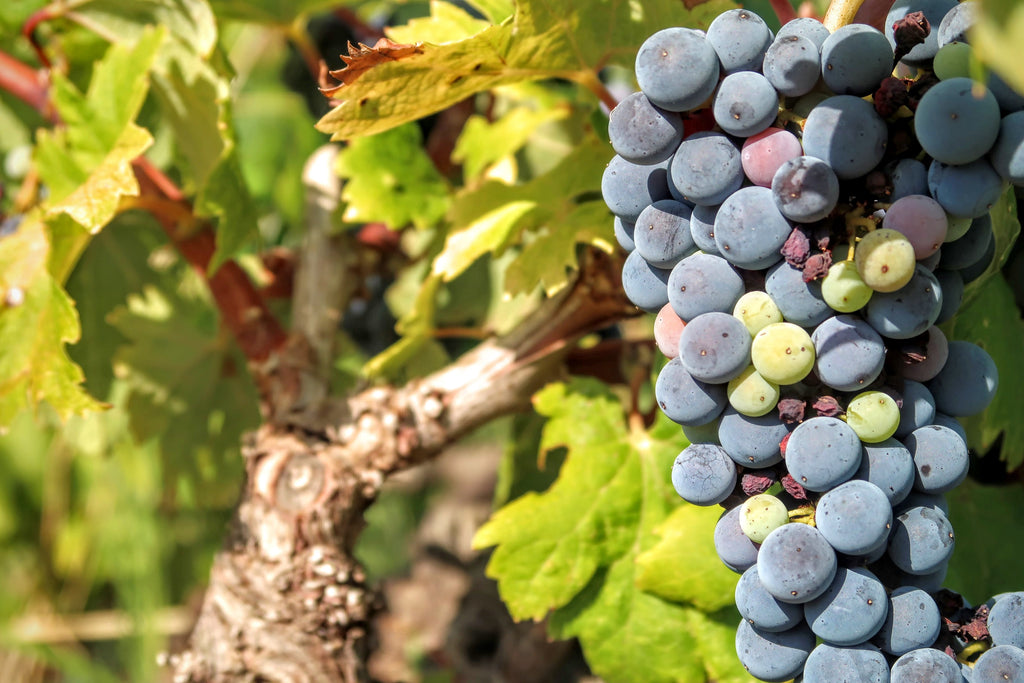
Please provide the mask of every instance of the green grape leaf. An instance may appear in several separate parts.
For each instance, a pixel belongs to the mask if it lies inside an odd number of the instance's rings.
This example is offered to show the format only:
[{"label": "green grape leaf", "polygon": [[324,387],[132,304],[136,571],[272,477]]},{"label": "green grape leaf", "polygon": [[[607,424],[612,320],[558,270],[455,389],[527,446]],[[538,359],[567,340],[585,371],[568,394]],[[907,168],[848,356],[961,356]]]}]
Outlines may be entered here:
[{"label": "green grape leaf", "polygon": [[84,369],[87,388],[93,395],[108,398],[114,378],[111,359],[124,338],[108,321],[109,314],[124,303],[130,293],[141,293],[144,286],[158,284],[160,276],[147,262],[151,254],[165,244],[162,232],[152,215],[144,212],[128,212],[119,215],[101,232],[91,240],[67,281],[68,294],[77,302],[82,329],[82,337],[89,343],[73,345],[69,350],[71,357]]},{"label": "green grape leaf", "polygon": [[973,298],[960,310],[948,327],[947,335],[951,339],[961,339],[978,344],[990,354],[995,362],[999,373],[999,383],[995,397],[984,413],[965,420],[971,443],[979,448],[986,449],[994,443],[997,437],[1004,435],[1000,454],[1011,471],[1024,463],[1024,422],[1020,418],[1020,406],[1024,404],[1024,364],[1020,352],[1020,341],[1024,336],[1024,323],[1009,285],[1001,274],[987,279],[980,287]]},{"label": "green grape leaf", "polygon": [[196,215],[217,220],[216,249],[209,268],[212,273],[226,260],[235,256],[255,234],[258,215],[244,178],[238,156],[231,101],[230,74],[223,64],[224,58],[217,50],[207,53],[196,51],[190,43],[174,36],[160,53],[152,74],[152,87],[161,105],[164,121],[173,132],[175,145],[185,163],[181,164],[195,193],[194,210]]},{"label": "green grape leaf", "polygon": [[468,224],[465,228],[450,232],[447,237],[444,249],[434,260],[432,272],[446,281],[450,281],[462,273],[482,255],[492,252],[499,252],[507,244],[522,220],[538,209],[538,204],[532,201],[523,200],[510,202],[497,207]]},{"label": "green grape leaf", "polygon": [[966,306],[983,286],[988,279],[1002,270],[1020,233],[1021,228],[1017,213],[1017,203],[1013,186],[1007,187],[1000,198],[989,212],[992,223],[992,229],[995,240],[995,253],[992,261],[984,272],[967,286],[962,306]]},{"label": "green grape leaf", "polygon": [[462,8],[444,0],[432,0],[430,4],[430,17],[412,19],[404,26],[386,28],[387,35],[390,39],[399,43],[407,43],[428,42],[434,44],[443,44],[467,39],[488,27],[489,22],[474,17]]},{"label": "green grape leaf", "polygon": [[577,264],[576,245],[581,243],[595,246],[609,253],[614,253],[617,247],[611,244],[608,226],[609,213],[603,201],[590,201],[572,207],[565,217],[554,216],[549,224],[526,245],[519,256],[509,267],[506,280],[506,291],[513,295],[531,292],[540,283],[546,295],[551,296],[568,285]]},{"label": "green grape leaf", "polygon": [[[302,180],[303,167],[310,156],[325,140],[313,127],[311,118],[304,102],[277,79],[249,83],[251,88],[239,93],[234,112],[234,118],[238,141],[238,153],[244,179],[255,201],[261,206],[269,207],[280,215],[289,226],[303,226],[305,216],[305,190]],[[274,134],[268,135],[267,130],[273,130]]]},{"label": "green grape leaf", "polygon": [[171,35],[188,44],[191,50],[199,54],[209,56],[216,47],[217,39],[216,20],[206,0],[71,0],[62,4],[65,10],[73,12],[78,21],[111,42],[135,41],[155,26],[164,27]]},{"label": "green grape leaf", "polygon": [[715,526],[721,513],[721,508],[686,505],[676,509],[655,531],[660,540],[657,544],[637,558],[637,587],[672,602],[689,603],[704,612],[713,612],[733,604],[733,596],[739,576],[723,565],[717,556],[713,539]]},{"label": "green grape leaf", "polygon": [[980,0],[978,17],[971,33],[970,42],[977,55],[1018,92],[1024,92],[1024,71],[1019,67],[1024,56],[1024,6],[1016,0]]},{"label": "green grape leaf", "polygon": [[706,27],[717,14],[733,5],[723,0],[713,0],[689,11],[678,0],[654,0],[640,4],[609,0],[583,4],[562,0],[523,0],[517,3],[514,18],[499,25],[492,25],[466,39],[440,45],[425,43],[396,57],[371,48],[354,57],[347,68],[335,73],[345,84],[328,92],[339,104],[319,121],[317,128],[338,140],[379,132],[446,108],[476,93],[502,85],[545,78],[561,78],[594,85],[597,71],[611,63],[629,64],[643,40],[658,29],[683,25]]},{"label": "green grape leaf", "polygon": [[1018,543],[1007,542],[1007,539],[1021,538],[1024,533],[1024,518],[1020,515],[1021,493],[1019,482],[1007,482],[1007,486],[984,486],[969,479],[946,495],[950,508],[950,520],[956,533],[956,549],[952,556],[944,585],[963,594],[971,604],[977,605],[1002,592],[1022,590],[1020,568],[1024,565],[1024,548]]},{"label": "green grape leaf", "polygon": [[122,197],[138,195],[138,186],[131,162],[150,146],[152,138],[145,129],[129,124],[109,152],[108,156],[97,165],[87,170],[77,163],[73,151],[69,149],[67,136],[61,131],[52,132],[40,131],[38,136],[37,157],[41,176],[54,191],[44,204],[50,217],[64,213],[90,233],[98,232],[117,213]]},{"label": "green grape leaf", "polygon": [[567,446],[568,456],[553,487],[541,494],[526,493],[501,509],[478,531],[473,544],[478,547],[497,545],[488,566],[488,574],[498,580],[499,590],[514,619],[541,619],[551,610],[569,604],[601,570],[632,554],[654,542],[653,527],[668,514],[668,509],[677,499],[668,483],[668,469],[677,447],[669,441],[656,440],[650,433],[626,429],[619,402],[595,381],[579,382],[569,387],[563,384],[550,385],[535,396],[535,409],[549,418],[541,439],[541,451]]},{"label": "green grape leaf", "polygon": [[377,377],[393,373],[407,362],[428,343],[432,341],[437,293],[442,283],[440,277],[429,275],[423,280],[413,304],[399,320],[396,325],[396,330],[403,336],[397,342],[367,362],[363,372],[370,377]]},{"label": "green grape leaf", "polygon": [[458,140],[452,156],[453,160],[463,165],[464,178],[471,179],[478,178],[488,166],[514,153],[527,143],[538,127],[548,122],[565,119],[569,113],[568,108],[549,108],[534,110],[524,107],[517,107],[492,123],[482,116],[475,115],[469,118]]},{"label": "green grape leaf", "polygon": [[579,638],[588,663],[595,673],[611,683],[642,681],[646,683],[680,683],[706,680],[705,667],[699,656],[694,656],[702,633],[691,630],[692,610],[635,589],[633,585],[635,570],[631,557],[624,557],[601,571],[570,604],[554,612],[548,622],[550,636],[558,639]]},{"label": "green grape leaf", "polygon": [[717,683],[756,683],[757,679],[750,676],[738,659],[735,646],[736,628],[742,617],[733,606],[711,614],[695,610],[688,610],[690,619],[689,632],[699,634],[696,643],[695,653],[703,660],[707,674],[707,680]]},{"label": "green grape leaf", "polygon": [[419,126],[408,124],[379,134],[355,140],[339,152],[336,162],[337,174],[346,180],[341,199],[347,204],[342,219],[349,223],[370,222],[382,222],[393,228],[401,228],[411,223],[419,228],[433,226],[444,216],[449,204],[449,188],[424,150]]},{"label": "green grape leaf", "polygon": [[182,266],[174,272],[183,283],[181,293],[168,292],[153,286],[145,286],[141,293],[129,295],[127,302],[109,315],[110,322],[127,341],[114,356],[115,375],[125,382],[130,393],[126,404],[131,417],[131,429],[140,440],[157,437],[172,469],[202,468],[203,463],[218,462],[236,452],[241,434],[259,424],[258,402],[255,388],[246,371],[245,361],[222,329],[212,303],[206,299],[199,284],[189,279],[197,277]]},{"label": "green grape leaf", "polygon": [[492,181],[458,196],[448,216],[455,226],[467,226],[449,234],[443,250],[434,260],[433,271],[449,280],[460,274],[474,261],[487,253],[500,254],[523,231],[548,226],[547,237],[536,238],[542,243],[538,248],[554,248],[555,254],[543,253],[541,263],[521,263],[508,273],[506,292],[511,295],[531,291],[539,281],[529,279],[544,274],[548,291],[555,291],[565,284],[567,270],[575,267],[575,242],[601,242],[600,234],[605,231],[597,214],[603,213],[606,226],[609,214],[599,209],[599,201],[576,203],[599,191],[601,173],[611,154],[607,144],[591,137],[545,173],[519,186]]},{"label": "green grape leaf", "polygon": [[514,9],[514,5],[513,0],[468,0],[468,4],[475,8],[489,20],[492,24],[499,24],[512,16]]},{"label": "green grape leaf", "polygon": [[[54,74],[53,101],[64,125],[52,131],[40,130],[37,136],[36,161],[41,180],[48,186],[49,193],[43,206],[53,229],[53,249],[51,255],[51,273],[62,282],[92,235],[103,228],[117,213],[123,198],[138,195],[138,186],[131,163],[152,144],[151,134],[133,122],[149,90],[147,74],[163,41],[164,29],[150,29],[143,32],[133,45],[113,44],[94,68],[88,89],[83,95],[61,74]],[[80,229],[69,227],[68,219]]]},{"label": "green grape leaf", "polygon": [[30,214],[24,218],[16,233],[0,239],[0,291],[5,300],[0,312],[0,345],[5,350],[0,357],[0,429],[5,428],[19,411],[46,400],[63,419],[72,414],[101,409],[103,405],[87,394],[82,387],[83,375],[81,369],[68,357],[65,345],[77,342],[80,336],[80,326],[73,302],[47,269],[49,245],[44,226],[38,215]]},{"label": "green grape leaf", "polygon": [[335,0],[211,0],[210,3],[215,13],[221,20],[234,19],[245,21],[269,24],[287,25],[302,16],[321,11],[325,11],[346,4],[355,4],[351,2],[346,3]]}]

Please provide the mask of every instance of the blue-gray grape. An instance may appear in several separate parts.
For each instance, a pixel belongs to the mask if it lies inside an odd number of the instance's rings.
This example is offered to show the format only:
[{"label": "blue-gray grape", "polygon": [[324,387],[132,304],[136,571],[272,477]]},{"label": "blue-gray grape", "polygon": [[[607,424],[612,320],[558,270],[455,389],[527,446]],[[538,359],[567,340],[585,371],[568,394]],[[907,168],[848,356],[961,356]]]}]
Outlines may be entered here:
[{"label": "blue-gray grape", "polygon": [[713,101],[712,109],[715,120],[719,127],[728,134],[739,137],[750,137],[765,130],[774,122],[778,112],[778,94],[773,86],[762,74],[752,71],[739,71],[726,76],[719,86]]},{"label": "blue-gray grape", "polygon": [[930,648],[919,648],[906,653],[899,657],[892,667],[890,683],[961,683],[962,678],[959,665],[955,658],[939,650]]},{"label": "blue-gray grape", "polygon": [[966,443],[957,432],[947,427],[935,424],[928,424],[914,430],[903,441],[913,457],[915,465],[915,489],[923,493],[940,494],[950,491],[961,483],[968,476],[969,456]]},{"label": "blue-gray grape", "polygon": [[701,31],[675,27],[661,30],[649,37],[640,47],[635,62],[636,77],[641,90],[653,104],[669,111],[683,111],[695,108],[711,96],[718,81],[720,66],[716,53]]},{"label": "blue-gray grape", "polygon": [[803,95],[811,91],[820,79],[820,49],[810,38],[798,35],[777,36],[775,41],[770,45],[765,54],[763,64],[763,74],[778,93],[788,97],[795,97]]},{"label": "blue-gray grape", "polygon": [[736,506],[721,515],[716,525],[713,536],[714,545],[719,558],[726,567],[735,572],[742,574],[756,563],[760,546],[749,539],[743,532],[739,524],[740,507]]},{"label": "blue-gray grape", "polygon": [[804,421],[792,432],[786,446],[785,460],[790,473],[799,484],[812,491],[822,492],[834,488],[852,477],[859,467],[862,455],[861,441],[851,427],[843,421],[833,417],[817,416]]},{"label": "blue-gray grape", "polygon": [[855,23],[839,27],[821,45],[821,76],[828,88],[838,95],[851,95],[862,96],[874,93],[879,83],[891,73],[894,58],[893,49],[883,33],[868,25]]},{"label": "blue-gray grape", "polygon": [[784,525],[772,531],[761,545],[757,561],[759,577],[766,590],[775,597],[784,602],[799,604],[808,602],[825,592],[835,577],[838,566],[835,551],[816,528],[804,524],[793,523]]},{"label": "blue-gray grape", "polygon": [[804,604],[805,618],[815,635],[828,644],[842,646],[853,646],[865,643],[878,632],[885,620],[888,610],[888,601],[885,587],[874,574],[866,569],[840,567],[828,589],[818,597]]},{"label": "blue-gray grape", "polygon": [[624,263],[621,278],[623,290],[629,300],[640,309],[650,312],[656,312],[669,301],[669,293],[667,287],[671,272],[650,265],[635,249],[627,257]]},{"label": "blue-gray grape", "polygon": [[900,409],[900,422],[894,436],[899,439],[904,439],[916,430],[932,424],[935,414],[935,403],[930,391],[922,383],[906,380],[903,385],[901,394],[902,402]]},{"label": "blue-gray grape", "polygon": [[859,391],[871,384],[880,375],[885,359],[885,345],[880,335],[861,318],[849,315],[839,315],[827,319],[817,326],[811,336],[815,349],[815,373],[825,384],[839,391]]},{"label": "blue-gray grape", "polygon": [[904,287],[892,292],[876,292],[871,298],[865,308],[865,319],[880,335],[893,339],[908,339],[920,335],[933,325],[941,310],[942,298],[941,288],[935,275],[922,266],[918,265],[911,280]]},{"label": "blue-gray grape", "polygon": [[826,99],[812,109],[805,122],[803,134],[804,154],[824,160],[840,179],[852,179],[866,174],[882,160],[887,143],[888,134],[885,122],[875,111],[870,103],[853,95],[838,95]]},{"label": "blue-gray grape", "polygon": [[765,589],[758,576],[758,570],[756,564],[744,571],[735,588],[735,603],[742,617],[751,625],[765,632],[776,632],[788,630],[798,625],[803,621],[804,611],[800,605],[779,601]]},{"label": "blue-gray grape", "polygon": [[868,481],[854,479],[845,482],[823,494],[819,500],[815,512],[815,522],[820,532],[837,552],[853,556],[864,556],[887,540],[892,526],[892,508],[884,492],[876,485]]},{"label": "blue-gray grape", "polygon": [[825,301],[821,292],[822,286],[820,280],[804,281],[802,271],[783,261],[769,270],[765,282],[765,290],[777,304],[786,321],[802,327],[813,327],[823,322],[835,313]]},{"label": "blue-gray grape", "polygon": [[609,163],[604,172],[601,185],[603,199],[612,213],[626,221],[635,222],[644,208],[655,201],[670,198],[668,182],[668,159],[656,164],[643,165],[636,164],[616,155]]},{"label": "blue-gray grape", "polygon": [[907,586],[897,588],[890,593],[888,614],[877,635],[872,639],[872,643],[888,654],[900,656],[913,650],[931,646],[939,635],[941,624],[939,610],[933,598],[926,592],[918,588]]},{"label": "blue-gray grape", "polygon": [[747,9],[734,9],[722,13],[715,18],[709,26],[707,32],[707,39],[718,56],[725,74],[729,74],[739,71],[760,71],[764,54],[773,39],[772,32],[761,17]]},{"label": "blue-gray grape", "polygon": [[1003,645],[999,645],[983,652],[974,665],[970,683],[1024,683],[1024,651],[1019,646]]},{"label": "blue-gray grape", "polygon": [[815,645],[815,637],[806,624],[801,624],[787,631],[775,632],[762,631],[743,619],[738,626],[735,639],[737,654],[741,663],[750,674],[762,681],[780,683],[790,680],[802,670],[805,661]]},{"label": "blue-gray grape", "polygon": [[618,155],[634,163],[641,164],[655,163],[668,159],[675,151],[683,138],[683,122],[679,112],[671,112],[654,105],[643,92],[636,92],[623,99],[609,114],[608,135],[613,148]]},{"label": "blue-gray grape", "polygon": [[937,411],[953,417],[968,417],[982,412],[992,400],[998,386],[998,372],[995,364],[990,355],[978,345],[965,341],[956,340],[948,343],[948,353],[946,362],[941,370],[927,385],[935,400]]},{"label": "blue-gray grape", "polygon": [[944,164],[964,164],[977,160],[987,153],[994,143],[999,132],[1000,112],[998,102],[989,90],[978,95],[973,79],[960,77],[947,79],[931,87],[921,99],[915,112],[914,123],[917,139],[928,154]]},{"label": "blue-gray grape", "polygon": [[991,608],[987,620],[987,626],[993,642],[997,645],[1008,645],[1024,649],[1024,592],[1014,592],[999,598]]},{"label": "blue-gray grape", "polygon": [[710,384],[695,379],[683,366],[678,358],[673,358],[660,371],[655,386],[655,396],[660,408],[665,415],[681,425],[698,426],[710,422],[720,415],[727,404],[725,386]]},{"label": "blue-gray grape", "polygon": [[712,206],[720,204],[741,187],[744,177],[740,150],[733,141],[721,133],[713,132],[699,132],[685,138],[672,157],[669,169],[669,180],[675,193],[684,199],[697,205]]},{"label": "blue-gray grape", "polygon": [[890,505],[895,506],[904,500],[910,493],[914,485],[916,470],[910,451],[894,437],[875,444],[864,444],[861,463],[854,476],[856,479],[870,482],[878,487],[886,496]]},{"label": "blue-gray grape", "polygon": [[823,219],[829,215],[837,204],[840,188],[837,176],[826,162],[809,156],[801,156],[784,162],[776,172],[771,183],[772,196],[782,214],[790,220],[801,223],[812,223]]},{"label": "blue-gray grape", "polygon": [[939,510],[926,507],[915,507],[903,511],[894,520],[892,533],[889,540],[888,556],[899,569],[911,574],[921,575],[933,572],[949,559],[955,544],[955,539],[952,527],[945,515]]},{"label": "blue-gray grape", "polygon": [[729,313],[717,312],[708,312],[689,320],[680,335],[679,348],[679,358],[684,368],[695,378],[701,381],[716,384],[723,384],[736,377],[749,365],[751,342],[750,334],[743,322]]},{"label": "blue-gray grape", "polygon": [[744,293],[744,286],[742,278],[726,260],[718,256],[700,253],[696,253],[681,260],[672,270],[667,279],[667,299],[675,312],[681,319],[688,322],[701,314],[714,311],[723,312],[731,312],[735,304]]},{"label": "blue-gray grape", "polygon": [[768,267],[782,259],[780,250],[791,233],[792,227],[776,206],[770,188],[750,186],[735,191],[721,205],[716,215],[714,228],[715,242],[722,257],[737,267],[754,270]]},{"label": "blue-gray grape", "polygon": [[642,211],[635,224],[633,236],[636,250],[653,266],[665,269],[670,269],[683,258],[696,252],[697,248],[693,241],[689,224],[692,209],[685,204],[671,199],[655,201]]},{"label": "blue-gray grape", "polygon": [[789,432],[788,426],[773,412],[757,417],[750,417],[739,413],[731,406],[724,411],[718,432],[719,442],[734,461],[741,466],[755,469],[773,466],[782,460],[780,445],[781,441]]},{"label": "blue-gray grape", "polygon": [[703,506],[715,505],[725,500],[730,494],[735,486],[737,478],[736,466],[722,447],[711,444],[691,444],[685,448],[675,460],[672,469],[671,477],[675,490],[683,499],[692,504]]},{"label": "blue-gray grape", "polygon": [[805,662],[802,679],[802,683],[889,683],[889,664],[879,649],[868,643],[850,647],[841,647],[822,642],[811,653]]}]

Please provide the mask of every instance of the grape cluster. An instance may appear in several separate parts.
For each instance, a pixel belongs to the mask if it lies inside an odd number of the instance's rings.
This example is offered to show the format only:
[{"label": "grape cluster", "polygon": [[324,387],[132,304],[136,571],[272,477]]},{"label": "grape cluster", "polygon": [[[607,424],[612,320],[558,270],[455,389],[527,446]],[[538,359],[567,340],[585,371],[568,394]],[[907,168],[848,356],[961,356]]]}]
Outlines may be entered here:
[{"label": "grape cluster", "polygon": [[[993,604],[1013,604],[1012,615],[996,619],[1015,635],[977,634],[939,646],[944,617],[936,600],[955,541],[943,495],[966,478],[969,458],[964,431],[956,419],[984,411],[997,389],[997,372],[991,357],[976,344],[948,340],[937,326],[957,313],[965,286],[993,263],[995,241],[989,212],[1010,183],[1024,185],[1024,99],[993,77],[985,86],[966,77],[971,49],[965,38],[974,5],[953,0],[897,0],[887,17],[885,33],[865,25],[846,25],[833,32],[814,19],[795,19],[774,34],[760,17],[745,8],[723,12],[703,31],[675,27],[652,34],[639,49],[634,70],[640,88],[609,113],[609,136],[615,152],[601,183],[618,242],[627,251],[621,285],[635,306],[655,314],[656,345],[669,359],[655,381],[656,402],[691,442],[676,458],[671,475],[674,488],[688,503],[726,507],[713,533],[721,561],[739,574],[737,652],[748,672],[765,681],[835,682],[1024,680],[1020,649],[1024,622],[1019,597]],[[973,665],[961,667],[956,657],[990,643],[996,645]],[[990,672],[1019,666],[1009,679]]]}]

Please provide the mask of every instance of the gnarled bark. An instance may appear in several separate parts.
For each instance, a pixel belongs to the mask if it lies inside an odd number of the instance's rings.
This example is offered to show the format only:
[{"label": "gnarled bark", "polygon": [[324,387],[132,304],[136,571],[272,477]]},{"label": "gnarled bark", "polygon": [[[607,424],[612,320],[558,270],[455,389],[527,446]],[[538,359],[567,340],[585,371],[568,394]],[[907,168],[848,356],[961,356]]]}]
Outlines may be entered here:
[{"label": "gnarled bark", "polygon": [[351,552],[364,525],[363,514],[376,497],[385,478],[436,456],[445,446],[492,419],[528,408],[533,393],[562,374],[564,358],[578,338],[628,314],[633,308],[622,298],[616,261],[600,253],[586,252],[582,259],[584,271],[573,287],[545,304],[508,338],[484,342],[443,370],[399,388],[375,387],[348,398],[333,397],[292,411],[278,404],[279,421],[266,423],[245,445],[248,477],[227,544],[216,559],[205,601],[187,652],[177,659],[176,681],[315,681],[352,683],[367,680],[365,665],[371,637],[370,621],[379,604]]}]

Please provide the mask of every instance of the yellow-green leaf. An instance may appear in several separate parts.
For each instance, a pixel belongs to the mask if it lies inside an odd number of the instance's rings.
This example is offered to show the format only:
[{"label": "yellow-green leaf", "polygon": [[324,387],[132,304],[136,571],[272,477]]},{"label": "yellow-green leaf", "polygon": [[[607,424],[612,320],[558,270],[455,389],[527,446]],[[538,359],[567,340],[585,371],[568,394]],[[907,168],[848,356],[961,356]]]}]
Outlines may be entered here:
[{"label": "yellow-green leaf", "polygon": [[713,540],[715,526],[722,511],[717,507],[702,507],[686,505],[676,509],[655,531],[659,539],[658,544],[637,558],[637,585],[641,589],[673,602],[688,603],[705,612],[713,612],[733,604],[735,586],[739,577],[722,564],[716,553]]},{"label": "yellow-green leaf", "polygon": [[984,62],[991,67],[1010,85],[1019,92],[1024,93],[1024,70],[1020,67],[1024,59],[1024,5],[1016,0],[979,0],[980,11],[971,36],[971,45]]},{"label": "yellow-green leaf", "polygon": [[80,326],[74,304],[48,271],[49,246],[44,226],[38,214],[31,214],[23,220],[16,233],[0,239],[0,345],[3,351],[0,355],[0,429],[6,428],[20,410],[35,407],[45,400],[63,417],[90,410],[102,409],[103,405],[87,394],[81,386],[83,376],[80,368],[69,359],[64,345],[77,342],[80,335]]},{"label": "yellow-green leaf", "polygon": [[538,206],[533,201],[514,201],[503,205],[483,215],[463,229],[451,232],[448,236],[443,250],[434,260],[432,272],[446,280],[451,280],[461,273],[480,256],[491,251],[497,251],[506,244],[513,232],[524,218]]},{"label": "yellow-green leaf", "polygon": [[466,39],[441,45],[425,43],[420,50],[402,58],[377,64],[333,94],[340,104],[320,120],[317,128],[339,140],[379,132],[445,108],[474,94],[501,85],[536,79],[559,78],[593,84],[597,71],[612,63],[629,64],[643,40],[658,29],[684,25],[705,27],[719,12],[734,5],[723,0],[713,0],[688,11],[679,0],[651,0],[643,3],[606,0],[582,3],[565,0],[520,0],[512,20],[486,28]]},{"label": "yellow-green leaf", "polygon": [[415,124],[408,124],[379,134],[355,140],[338,153],[336,164],[338,175],[346,180],[341,199],[346,203],[343,218],[348,223],[381,222],[396,229],[412,224],[421,229],[436,224],[443,216],[449,205],[448,186],[423,148],[421,131]]}]

